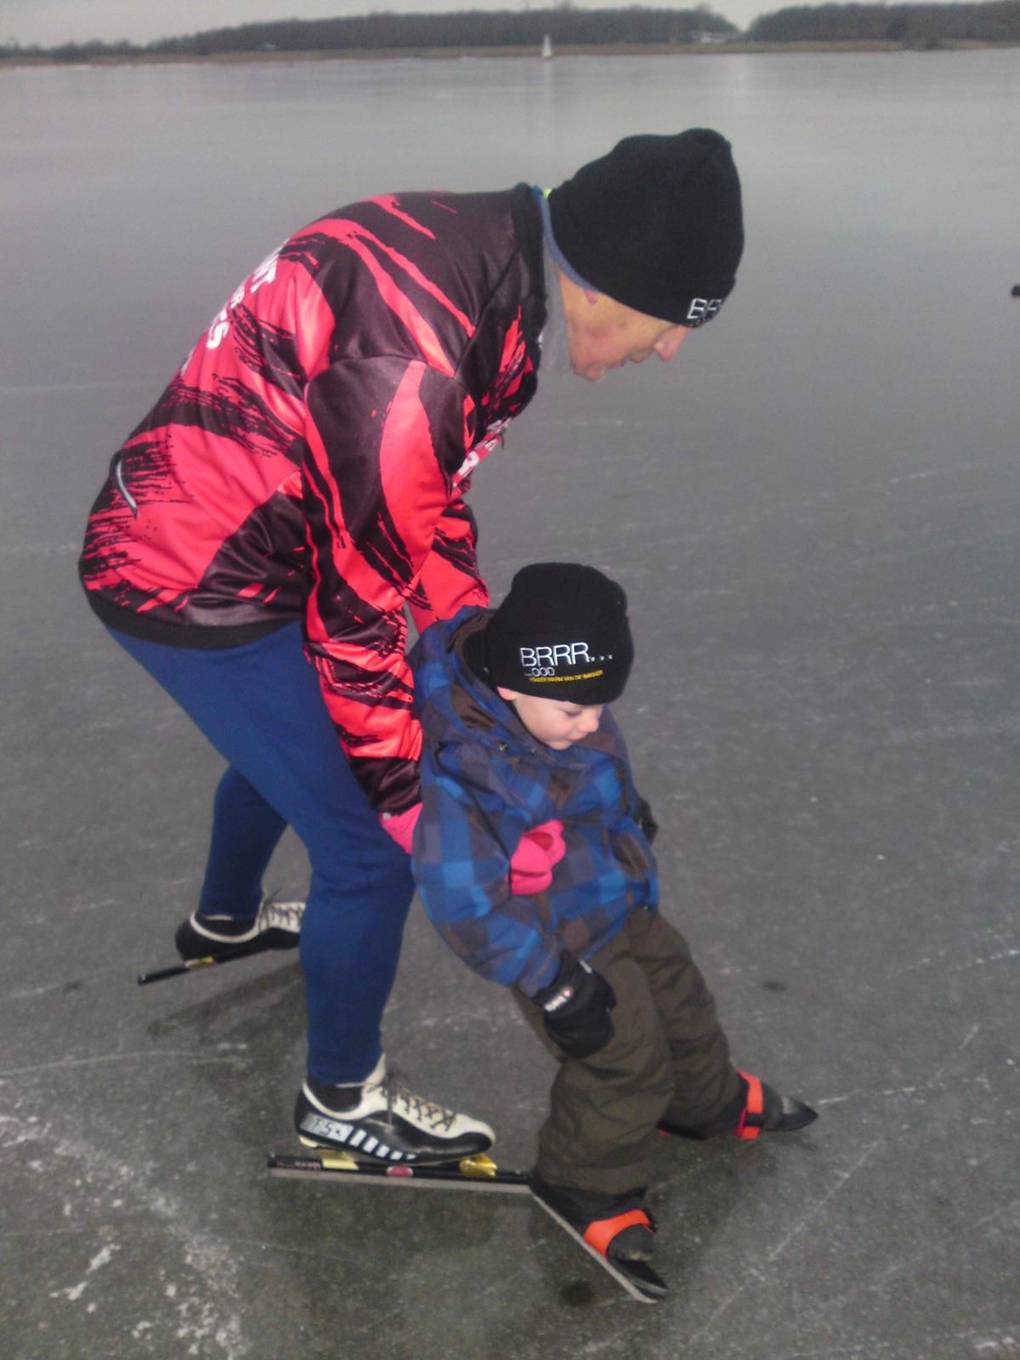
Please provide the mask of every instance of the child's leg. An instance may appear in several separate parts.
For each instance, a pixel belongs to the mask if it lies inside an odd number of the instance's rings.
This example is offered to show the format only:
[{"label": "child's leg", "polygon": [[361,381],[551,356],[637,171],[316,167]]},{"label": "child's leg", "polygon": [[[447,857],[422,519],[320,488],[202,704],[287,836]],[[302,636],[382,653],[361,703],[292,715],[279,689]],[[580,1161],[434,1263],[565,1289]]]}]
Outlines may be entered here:
[{"label": "child's leg", "polygon": [[719,1023],[714,1000],[683,936],[659,915],[638,911],[631,919],[630,939],[634,958],[644,972],[669,1044],[674,1090],[665,1116],[667,1121],[682,1124],[709,1122],[740,1095],[740,1079],[730,1060],[728,1041]]},{"label": "child's leg", "polygon": [[592,966],[612,985],[617,1003],[612,1013],[614,1034],[605,1048],[583,1060],[565,1058],[546,1036],[541,1009],[517,992],[513,994],[526,1020],[549,1050],[562,1060],[552,1088],[549,1115],[539,1134],[536,1172],[545,1183],[616,1197],[646,1185],[647,1163],[655,1143],[657,1126],[670,1102],[673,1090],[673,1072],[664,1029],[643,968],[630,955],[629,924],[612,943],[589,960]]},{"label": "child's leg", "polygon": [[736,1071],[730,1062],[728,1044],[717,1018],[714,1002],[682,936],[659,916],[648,918],[633,938],[634,957],[644,968],[668,1038],[675,1085],[674,1094],[660,1126],[663,1131],[685,1137],[703,1139],[730,1132],[744,1139],[754,1139],[763,1131],[795,1132],[816,1120],[816,1112],[798,1100],[783,1095],[759,1079]]}]

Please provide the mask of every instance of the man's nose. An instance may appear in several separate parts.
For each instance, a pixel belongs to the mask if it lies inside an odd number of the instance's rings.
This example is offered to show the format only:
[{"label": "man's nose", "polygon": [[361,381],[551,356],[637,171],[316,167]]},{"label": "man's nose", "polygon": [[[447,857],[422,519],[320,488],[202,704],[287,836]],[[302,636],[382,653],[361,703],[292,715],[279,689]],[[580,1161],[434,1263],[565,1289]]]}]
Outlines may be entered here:
[{"label": "man's nose", "polygon": [[680,346],[690,333],[690,328],[682,326],[677,326],[663,334],[653,347],[663,362],[671,362]]}]

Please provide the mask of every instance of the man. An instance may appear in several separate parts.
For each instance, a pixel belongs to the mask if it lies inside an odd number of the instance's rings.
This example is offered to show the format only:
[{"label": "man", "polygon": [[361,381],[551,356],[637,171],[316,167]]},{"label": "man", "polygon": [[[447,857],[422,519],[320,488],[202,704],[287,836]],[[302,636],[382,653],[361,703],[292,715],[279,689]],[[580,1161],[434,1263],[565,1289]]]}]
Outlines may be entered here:
[{"label": "man", "polygon": [[[474,522],[464,500],[472,473],[535,393],[540,358],[562,344],[577,375],[596,382],[611,368],[657,355],[668,362],[691,330],[713,317],[732,288],[743,244],[739,181],[725,139],[701,128],[672,136],[630,136],[547,195],[523,185],[498,194],[394,194],[345,207],[296,232],[236,290],[150,413],[118,451],[90,517],[79,570],[92,607],[118,640],[183,707],[229,763],[216,795],[209,860],[197,909],[176,933],[183,958],[300,945],[308,1012],[308,1071],[294,1114],[301,1139],[388,1160],[456,1158],[491,1146],[491,1128],[396,1087],[387,1074],[379,1032],[413,888],[407,853],[419,805],[420,732],[412,713],[412,679],[405,655],[407,606],[418,630],[489,598],[476,564]],[[308,848],[312,874],[306,907],[263,901],[262,875],[288,823]],[[543,853],[535,841],[514,854],[518,869]]]}]

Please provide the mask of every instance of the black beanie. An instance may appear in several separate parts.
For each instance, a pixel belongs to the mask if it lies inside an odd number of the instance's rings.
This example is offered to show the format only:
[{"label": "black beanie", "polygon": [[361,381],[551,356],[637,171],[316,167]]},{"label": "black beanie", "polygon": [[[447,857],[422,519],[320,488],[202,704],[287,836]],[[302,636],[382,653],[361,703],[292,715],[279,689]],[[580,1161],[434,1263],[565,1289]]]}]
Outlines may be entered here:
[{"label": "black beanie", "polygon": [[597,705],[613,701],[622,694],[633,659],[633,646],[626,614],[626,597],[622,588],[591,566],[565,563],[536,563],[522,568],[514,577],[509,592],[491,618],[485,632],[486,656],[490,683],[521,693],[586,705]]},{"label": "black beanie", "polygon": [[732,289],[744,244],[740,184],[728,141],[710,129],[692,129],[675,135],[638,135],[625,138],[608,154],[586,165],[548,195],[554,240],[572,268],[598,291],[643,314],[694,328],[713,318]]}]

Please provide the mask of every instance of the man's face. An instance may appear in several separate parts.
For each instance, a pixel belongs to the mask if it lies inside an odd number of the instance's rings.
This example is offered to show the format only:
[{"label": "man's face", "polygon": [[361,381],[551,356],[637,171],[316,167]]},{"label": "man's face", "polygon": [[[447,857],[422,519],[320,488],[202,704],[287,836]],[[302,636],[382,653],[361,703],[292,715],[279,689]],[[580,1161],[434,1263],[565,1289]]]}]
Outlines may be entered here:
[{"label": "man's face", "polygon": [[522,723],[535,738],[555,750],[564,750],[598,729],[604,706],[583,705],[517,692],[498,686],[497,693],[514,707]]},{"label": "man's face", "polygon": [[655,354],[664,362],[670,362],[690,332],[690,328],[640,313],[604,295],[577,288],[568,281],[573,293],[564,292],[570,362],[574,373],[591,382],[599,381],[608,370],[630,363],[641,363]]}]

